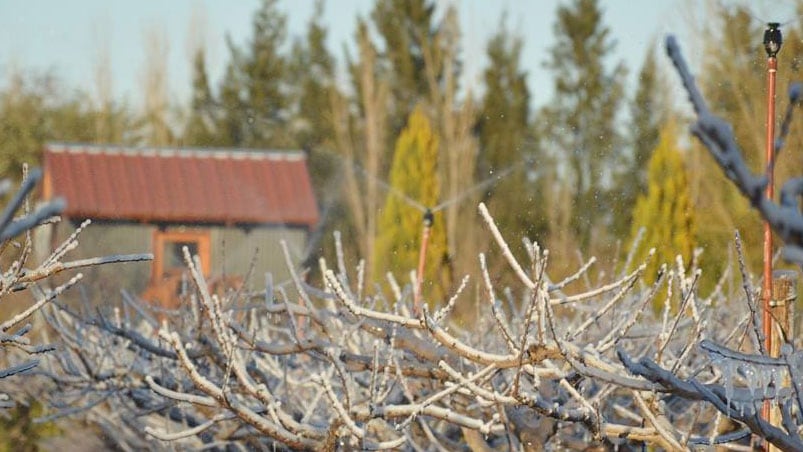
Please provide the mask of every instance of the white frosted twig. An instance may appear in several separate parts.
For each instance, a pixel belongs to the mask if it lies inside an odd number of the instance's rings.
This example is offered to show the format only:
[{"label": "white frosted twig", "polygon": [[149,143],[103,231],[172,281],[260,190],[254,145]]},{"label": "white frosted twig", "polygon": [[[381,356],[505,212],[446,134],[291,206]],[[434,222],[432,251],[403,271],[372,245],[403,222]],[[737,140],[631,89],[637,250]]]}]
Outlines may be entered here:
[{"label": "white frosted twig", "polygon": [[148,426],[144,426],[144,432],[162,441],[174,441],[197,435],[210,427],[216,423],[225,419],[227,417],[222,414],[218,414],[209,420],[194,427],[182,431],[171,433],[163,432]]},{"label": "white frosted twig", "polygon": [[280,243],[285,259],[286,265],[290,274],[297,291],[306,306],[313,306],[312,302],[307,292],[304,288],[301,280],[293,264],[286,240],[281,240]]},{"label": "white frosted twig", "polygon": [[392,293],[394,294],[395,300],[397,304],[402,302],[402,292],[400,287],[394,276],[391,272],[387,272],[385,276],[391,288]]},{"label": "white frosted twig", "polygon": [[598,321],[603,316],[616,304],[621,301],[630,290],[631,290],[637,279],[646,267],[643,263],[639,268],[638,273],[630,280],[628,284],[623,286],[602,308],[595,311],[594,315],[586,319],[575,331],[569,338],[571,340],[586,332],[587,328]]},{"label": "white frosted twig", "polygon": [[360,259],[360,260],[357,266],[357,291],[356,300],[363,300],[363,293],[365,281],[364,282],[365,272],[365,266],[366,264],[364,259]]},{"label": "white frosted twig", "polygon": [[153,255],[149,253],[143,253],[141,254],[113,255],[109,256],[91,258],[78,260],[66,263],[57,262],[53,262],[46,266],[42,266],[34,270],[24,272],[17,282],[20,283],[27,283],[37,281],[64,271],[93,266],[104,265],[115,263],[135,262],[148,261],[153,260]]},{"label": "white frosted twig", "polygon": [[53,290],[25,310],[16,315],[10,319],[0,324],[0,331],[4,332],[9,330],[19,323],[26,319],[35,312],[40,309],[46,304],[62,294],[66,290],[74,285],[82,279],[83,275],[79,273],[63,284]]},{"label": "white frosted twig", "polygon": [[447,304],[442,307],[435,312],[433,319],[435,322],[440,323],[449,313],[453,311],[455,305],[458,298],[462,293],[466,287],[468,282],[470,279],[469,275],[464,275],[459,286],[455,292],[450,298]]},{"label": "white frosted twig", "polygon": [[642,314],[648,307],[649,302],[653,300],[662,284],[666,273],[666,264],[663,264],[659,272],[659,275],[646,295],[642,297],[641,301],[624,321],[618,326],[610,331],[606,337],[599,341],[595,348],[601,353],[606,351],[611,347],[618,343],[621,339],[625,337],[630,330],[638,321]]},{"label": "white frosted twig", "polygon": [[518,353],[518,350],[512,339],[511,334],[507,327],[506,323],[502,317],[502,315],[497,308],[497,300],[488,271],[484,254],[480,252],[479,257],[481,270],[487,293],[489,305],[497,326],[503,337],[508,348],[508,351],[512,353]]},{"label": "white frosted twig", "polygon": [[599,419],[599,414],[597,411],[586,398],[581,395],[565,378],[560,378],[559,385],[571,395],[575,399],[586,409],[588,413],[595,415],[595,418]]},{"label": "white frosted twig", "polygon": [[421,329],[422,327],[420,320],[388,313],[383,313],[367,309],[357,305],[351,298],[351,297],[343,288],[335,274],[329,269],[324,277],[327,284],[334,292],[338,300],[344,303],[350,312],[358,318],[365,317],[377,320],[387,321],[399,324],[407,328],[416,329]]},{"label": "white frosted twig", "polygon": [[153,391],[162,396],[171,399],[190,403],[194,405],[200,405],[212,407],[215,407],[219,405],[214,399],[207,397],[181,392],[171,390],[162,386],[155,382],[155,381],[151,375],[146,375],[144,380]]},{"label": "white frosted twig", "polygon": [[[500,368],[505,368],[518,367],[521,360],[518,353],[504,355],[487,352],[471,346],[451,335],[443,328],[439,325],[434,323],[430,317],[425,316],[426,321],[425,325],[431,334],[439,343],[465,358],[478,364],[485,365],[493,364]],[[550,346],[539,346],[525,361],[526,363],[539,362],[545,359],[552,358],[560,356],[557,350]]]},{"label": "white frosted twig", "polygon": [[[646,262],[645,262],[632,272],[616,281],[609,284],[600,286],[597,289],[589,290],[579,294],[571,296],[563,296],[551,299],[549,304],[558,305],[567,304],[592,298],[604,293],[615,290],[623,285],[630,283],[632,279],[637,277],[643,272],[646,267]],[[649,260],[653,254],[651,253],[648,258]]]},{"label": "white frosted twig", "polygon": [[91,224],[91,219],[87,219],[82,222],[70,236],[60,244],[42,264],[42,266],[47,266],[51,263],[59,261],[66,253],[75,248],[78,237],[85,228]]},{"label": "white frosted twig", "polygon": [[336,260],[338,268],[338,273],[342,278],[344,284],[348,286],[348,274],[347,276],[345,261],[340,231],[334,231],[335,244],[336,256]]},{"label": "white frosted twig", "polygon": [[632,391],[635,400],[645,418],[649,421],[652,426],[660,436],[670,446],[672,450],[684,450],[685,448],[681,446],[677,439],[670,432],[666,430],[666,423],[660,422],[656,417],[652,410],[648,406],[644,399],[638,391]]},{"label": "white frosted twig", "polygon": [[[656,356],[656,362],[660,362],[660,358],[678,327],[680,320],[683,316],[690,299],[694,296],[693,290],[689,290],[684,297],[672,324],[671,329],[661,336],[661,340],[657,349]],[[697,276],[692,283],[696,285]],[[699,272],[695,274],[699,277]]]},{"label": "white frosted twig", "polygon": [[357,425],[353,418],[349,415],[344,407],[340,402],[337,395],[334,392],[327,378],[324,378],[323,375],[317,375],[313,377],[313,381],[322,385],[331,404],[341,419],[349,429],[353,435],[360,439],[365,438],[365,430]]},{"label": "white frosted twig", "polygon": [[564,288],[569,284],[577,280],[588,271],[588,270],[596,261],[596,257],[592,256],[589,260],[584,263],[575,273],[567,277],[563,280],[558,283],[549,286],[549,291],[555,291],[560,290]]},{"label": "white frosted twig", "polygon": [[638,229],[637,234],[632,243],[629,250],[622,268],[623,273],[627,271],[630,267],[631,269],[632,262],[646,233],[646,228],[642,226]]},{"label": "white frosted twig", "polygon": [[[453,384],[421,401],[416,404],[419,408],[408,417],[405,421],[400,424],[398,428],[403,429],[416,418],[416,416],[423,414],[425,408],[433,405],[440,400],[464,388],[465,384],[461,381],[456,384]],[[498,370],[493,364],[491,364],[467,378],[466,382],[473,382],[482,379]]]},{"label": "white frosted twig", "polygon": [[505,258],[508,262],[511,268],[524,285],[531,290],[535,289],[535,283],[530,279],[513,254],[498,228],[484,203],[479,203],[479,209],[480,213],[488,226],[493,236],[501,250]]}]

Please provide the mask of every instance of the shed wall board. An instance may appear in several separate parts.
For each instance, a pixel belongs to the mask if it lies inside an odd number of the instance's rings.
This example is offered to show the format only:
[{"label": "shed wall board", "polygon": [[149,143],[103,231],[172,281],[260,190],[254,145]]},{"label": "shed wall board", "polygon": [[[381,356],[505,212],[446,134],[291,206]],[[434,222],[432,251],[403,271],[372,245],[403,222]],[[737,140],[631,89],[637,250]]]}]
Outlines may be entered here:
[{"label": "shed wall board", "polygon": [[[246,275],[254,258],[254,270],[248,286],[261,289],[264,285],[266,272],[272,273],[274,281],[279,282],[290,277],[279,240],[286,240],[294,264],[298,263],[304,250],[307,236],[306,229],[274,228],[270,227],[245,229],[219,226],[202,227],[188,226],[171,226],[166,231],[209,231],[211,242],[211,275]],[[65,261],[117,254],[153,253],[152,241],[156,226],[144,224],[92,224],[79,236],[79,246],[65,257]],[[141,294],[149,283],[152,263],[148,262],[103,265],[83,270],[84,276],[83,291],[93,303],[109,299],[115,304],[119,302],[120,290],[124,289],[133,294]],[[64,220],[55,229],[55,245],[61,244],[75,229],[76,225]]]}]

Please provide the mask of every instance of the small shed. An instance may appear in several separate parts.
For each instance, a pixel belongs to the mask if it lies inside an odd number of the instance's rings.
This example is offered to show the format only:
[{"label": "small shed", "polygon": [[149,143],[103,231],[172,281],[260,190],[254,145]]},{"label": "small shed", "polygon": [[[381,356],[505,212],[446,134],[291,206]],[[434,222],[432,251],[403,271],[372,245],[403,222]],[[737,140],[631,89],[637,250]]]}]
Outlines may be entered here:
[{"label": "small shed", "polygon": [[70,254],[76,258],[111,254],[153,252],[153,263],[99,267],[93,270],[93,286],[118,290],[124,288],[139,293],[150,287],[175,279],[184,266],[181,250],[184,245],[199,256],[204,273],[211,278],[250,274],[261,284],[267,271],[279,279],[289,275],[279,242],[284,239],[297,259],[301,257],[310,231],[318,223],[318,213],[304,151],[162,148],[140,148],[117,146],[51,143],[44,147],[43,199],[61,196],[68,202],[62,222],[52,228],[47,238],[52,248],[67,237],[86,219],[92,219],[92,226],[81,234],[79,249]]}]

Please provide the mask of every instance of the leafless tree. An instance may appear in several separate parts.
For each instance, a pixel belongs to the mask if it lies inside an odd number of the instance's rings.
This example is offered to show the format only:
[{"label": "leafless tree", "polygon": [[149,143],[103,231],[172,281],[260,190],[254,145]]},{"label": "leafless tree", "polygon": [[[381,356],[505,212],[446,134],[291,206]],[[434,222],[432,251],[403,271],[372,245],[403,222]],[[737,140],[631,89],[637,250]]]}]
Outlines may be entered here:
[{"label": "leafless tree", "polygon": [[[57,221],[65,205],[63,199],[55,199],[32,209],[28,198],[43,175],[39,169],[35,169],[24,176],[20,189],[8,201],[0,216],[0,253],[3,268],[0,272],[0,300],[7,302],[3,306],[4,312],[9,312],[9,317],[0,322],[0,349],[3,353],[0,359],[0,409],[14,406],[14,389],[19,388],[19,381],[10,377],[30,371],[39,365],[41,359],[37,356],[54,350],[56,346],[49,344],[35,345],[31,338],[32,316],[59,297],[64,291],[73,286],[83,277],[81,273],[76,274],[63,283],[49,289],[42,286],[43,281],[56,274],[110,262],[148,259],[150,255],[116,256],[63,262],[65,255],[77,245],[77,234],[73,235],[48,256],[31,267],[32,262],[38,260],[34,257],[33,230],[39,226]],[[18,303],[8,306],[11,298],[18,300],[23,297],[14,295],[18,293],[29,293],[33,295],[33,302],[23,308]],[[0,196],[7,194],[11,188],[11,181],[5,180],[0,183]],[[21,209],[23,214],[14,217]]]},{"label": "leafless tree", "polygon": [[[479,260],[480,299],[474,301],[466,292],[470,277],[440,310],[411,316],[411,289],[391,279],[392,296],[365,296],[363,261],[351,272],[341,255],[334,270],[320,262],[326,286],[316,290],[294,273],[291,281],[274,285],[269,277],[264,292],[233,292],[221,297],[208,291],[196,259],[185,253],[191,276],[180,312],[158,312],[125,295],[122,305],[106,312],[74,312],[59,304],[48,309],[48,320],[67,344],[46,372],[57,386],[49,394],[51,403],[63,409],[53,416],[80,414],[99,425],[121,446],[135,449],[164,447],[164,441],[176,441],[184,447],[273,446],[304,449],[521,450],[600,444],[630,446],[645,442],[676,450],[716,435],[717,411],[689,403],[677,403],[669,388],[633,375],[619,358],[625,354],[643,355],[684,375],[718,377],[705,354],[697,353],[698,337],[726,344],[745,325],[707,329],[730,321],[711,306],[724,301],[723,289],[702,300],[695,291],[699,270],[683,268],[682,263],[664,267],[656,285],[642,288],[638,281],[646,266],[579,291],[568,289],[586,282],[593,258],[568,279],[555,283],[548,278],[548,252],[527,241],[529,263],[517,262],[483,204],[479,212],[520,284],[517,288],[496,289],[481,254]],[[479,324],[466,327],[449,320],[455,304],[477,302]],[[656,296],[666,297],[666,309],[655,318],[648,307]]]}]

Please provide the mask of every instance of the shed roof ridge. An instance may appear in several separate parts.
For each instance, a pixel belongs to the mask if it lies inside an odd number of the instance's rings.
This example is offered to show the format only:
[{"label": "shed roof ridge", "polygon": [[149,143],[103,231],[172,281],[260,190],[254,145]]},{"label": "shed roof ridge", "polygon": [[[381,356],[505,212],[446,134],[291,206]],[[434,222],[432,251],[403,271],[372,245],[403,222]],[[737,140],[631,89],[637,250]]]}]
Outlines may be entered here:
[{"label": "shed roof ridge", "polygon": [[147,157],[209,158],[242,160],[246,159],[259,160],[265,159],[274,160],[306,160],[306,153],[302,150],[291,150],[236,148],[172,147],[142,146],[128,146],[116,144],[95,144],[50,142],[45,144],[45,150],[55,153],[69,153],[74,154],[79,153],[117,155],[126,155]]}]

